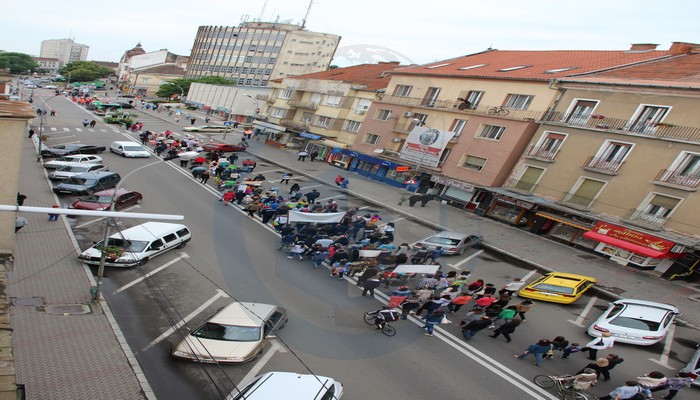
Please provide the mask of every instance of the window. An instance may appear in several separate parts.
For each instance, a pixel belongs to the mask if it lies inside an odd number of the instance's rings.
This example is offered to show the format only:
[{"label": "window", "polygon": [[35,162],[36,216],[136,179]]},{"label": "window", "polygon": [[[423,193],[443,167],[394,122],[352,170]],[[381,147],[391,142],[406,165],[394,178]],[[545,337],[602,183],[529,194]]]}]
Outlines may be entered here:
[{"label": "window", "polygon": [[532,96],[528,95],[514,94],[510,94],[508,98],[504,107],[514,109],[524,110],[527,109],[532,99]]},{"label": "window", "polygon": [[364,140],[363,142],[366,144],[373,145],[377,145],[377,144],[379,141],[379,135],[371,134],[369,133],[365,135]]},{"label": "window", "polygon": [[585,178],[581,179],[579,186],[575,192],[566,198],[565,197],[566,202],[584,207],[589,207],[603,187],[605,182]]},{"label": "window", "polygon": [[441,89],[440,88],[430,87],[428,89],[421,105],[429,107],[434,107],[436,101]]},{"label": "window", "polygon": [[700,177],[700,154],[688,153],[682,153],[678,165],[676,169],[678,175],[685,176]]},{"label": "window", "polygon": [[319,93],[313,93],[310,98],[310,102],[315,104],[319,104],[321,101],[322,95]]},{"label": "window", "polygon": [[387,121],[391,118],[392,112],[391,110],[381,109],[378,112],[376,119],[383,121]]},{"label": "window", "polygon": [[317,116],[315,125],[316,125],[320,127],[325,127],[323,128],[330,126],[331,120],[331,118],[330,117],[322,116]]},{"label": "window", "polygon": [[568,114],[564,116],[565,122],[570,124],[577,125],[582,125],[586,123],[597,105],[598,101],[594,100],[578,99],[574,101],[573,106]]},{"label": "window", "polygon": [[302,121],[305,122],[310,122],[312,119],[314,115],[313,113],[309,112],[303,112],[302,117]]},{"label": "window", "polygon": [[455,137],[458,137],[462,132],[464,128],[467,124],[467,120],[455,119],[452,124],[450,131],[455,133]]},{"label": "window", "polygon": [[325,99],[325,105],[336,107],[339,106],[342,99],[342,96],[331,95],[327,95]]},{"label": "window", "polygon": [[291,99],[293,95],[293,90],[289,89],[284,89],[280,91],[279,98],[282,99]]},{"label": "window", "polygon": [[400,97],[409,97],[411,91],[413,87],[409,85],[397,85],[394,91],[394,95]]},{"label": "window", "polygon": [[596,158],[604,162],[611,163],[622,163],[632,148],[632,144],[628,143],[617,142],[611,141],[606,141],[597,155]]},{"label": "window", "polygon": [[506,128],[501,126],[488,125],[484,125],[484,126],[478,137],[496,140],[500,140]]},{"label": "window", "polygon": [[657,124],[662,121],[670,110],[670,107],[665,106],[647,105],[642,104],[639,108],[630,126],[630,130],[634,132],[645,133],[654,133],[657,128]]},{"label": "window", "polygon": [[467,155],[461,164],[461,167],[477,171],[481,171],[485,164],[487,160],[484,158],[468,155]]},{"label": "window", "polygon": [[478,65],[473,65],[465,67],[457,68],[460,70],[467,70],[477,68],[488,65],[486,64],[476,64]]},{"label": "window", "polygon": [[371,104],[371,101],[367,99],[359,99],[357,103],[356,110],[356,112],[360,114],[364,114],[369,108]]},{"label": "window", "polygon": [[527,150],[526,155],[532,156],[549,160],[553,160],[561,147],[567,135],[553,132],[545,132],[535,146]]},{"label": "window", "polygon": [[676,208],[680,201],[680,199],[658,194],[654,194],[646,206],[643,207],[641,213],[637,214],[639,218],[653,222],[662,222],[669,217],[673,210]]},{"label": "window", "polygon": [[348,120],[346,126],[346,130],[352,132],[358,132],[361,125],[361,122],[356,121]]},{"label": "window", "polygon": [[427,69],[433,69],[440,68],[446,66],[451,65],[451,63],[445,63],[441,64],[435,65],[427,67],[425,68]]},{"label": "window", "polygon": [[270,114],[271,117],[282,118],[285,116],[286,110],[281,108],[275,107],[270,107],[268,110]]},{"label": "window", "polygon": [[535,186],[544,172],[544,169],[537,167],[530,166],[526,166],[522,173],[520,177],[512,182],[511,187],[528,192],[532,191]]},{"label": "window", "polygon": [[507,68],[499,69],[498,72],[507,72],[522,69],[530,67],[531,66],[525,65],[519,65],[521,66],[516,66]]}]

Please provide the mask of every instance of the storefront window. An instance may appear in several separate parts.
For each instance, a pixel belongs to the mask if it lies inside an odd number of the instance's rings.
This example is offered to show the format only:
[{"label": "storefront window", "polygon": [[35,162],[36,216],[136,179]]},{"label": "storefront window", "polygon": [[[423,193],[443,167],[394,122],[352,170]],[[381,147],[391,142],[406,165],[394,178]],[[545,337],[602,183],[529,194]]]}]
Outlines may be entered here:
[{"label": "storefront window", "polygon": [[503,203],[498,203],[494,205],[489,214],[491,216],[505,221],[510,223],[514,223],[516,219],[520,214],[523,209],[515,205],[511,205]]},{"label": "storefront window", "polygon": [[581,230],[572,226],[566,225],[560,223],[552,229],[548,235],[559,238],[569,242],[573,241],[576,236],[582,232]]}]

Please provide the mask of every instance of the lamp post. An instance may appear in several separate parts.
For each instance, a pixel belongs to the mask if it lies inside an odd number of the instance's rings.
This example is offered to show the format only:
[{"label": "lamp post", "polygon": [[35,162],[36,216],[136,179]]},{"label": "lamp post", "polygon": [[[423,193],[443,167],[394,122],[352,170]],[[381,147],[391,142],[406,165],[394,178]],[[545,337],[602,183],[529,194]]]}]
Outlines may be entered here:
[{"label": "lamp post", "polygon": [[[40,110],[40,122],[38,138],[38,145],[37,162],[41,161],[42,157],[41,150],[42,152],[43,134],[43,127],[46,116],[42,106],[37,109]],[[47,100],[42,100],[45,106],[47,105],[48,101],[56,97],[60,96],[60,94],[49,97]]]},{"label": "lamp post", "polygon": [[[107,217],[106,224],[105,233],[102,246],[103,251],[101,253],[96,280],[96,285],[92,291],[93,300],[98,300],[100,296],[106,258],[106,249],[111,232],[112,225],[116,225],[114,217]],[[118,193],[122,185],[128,177],[141,170],[154,165],[177,158],[177,156],[173,157],[167,157],[144,165],[133,170],[123,177],[120,180],[114,189],[109,210],[110,212],[114,212]]]},{"label": "lamp post", "polygon": [[[413,173],[413,177],[419,176],[420,169],[423,164],[426,155],[430,147],[430,144],[421,144],[423,148],[420,159],[416,163],[415,172]],[[431,135],[439,135],[439,130],[433,128],[426,125],[424,121],[423,121],[414,117],[413,121],[416,126],[422,127],[424,126],[428,128],[428,133]],[[406,192],[401,198],[398,203],[398,205],[402,205],[406,200],[409,196],[409,185],[407,182],[406,187]]]},{"label": "lamp post", "polygon": [[181,93],[180,100],[181,103],[184,96],[184,90],[181,86],[171,82],[165,82],[165,84],[171,85],[175,86],[180,89]]},{"label": "lamp post", "polygon": [[256,103],[256,108],[253,117],[253,121],[257,116],[259,108],[259,101],[251,96],[250,94],[244,94],[244,95],[252,100]]}]

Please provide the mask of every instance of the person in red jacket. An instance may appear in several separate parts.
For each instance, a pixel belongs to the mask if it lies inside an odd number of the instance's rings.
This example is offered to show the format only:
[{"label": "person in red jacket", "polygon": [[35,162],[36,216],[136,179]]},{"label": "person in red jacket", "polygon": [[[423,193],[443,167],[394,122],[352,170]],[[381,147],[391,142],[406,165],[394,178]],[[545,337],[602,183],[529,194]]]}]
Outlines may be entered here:
[{"label": "person in red jacket", "polygon": [[461,307],[468,303],[473,298],[468,293],[462,292],[449,303],[447,307],[450,313],[454,314],[461,309]]}]

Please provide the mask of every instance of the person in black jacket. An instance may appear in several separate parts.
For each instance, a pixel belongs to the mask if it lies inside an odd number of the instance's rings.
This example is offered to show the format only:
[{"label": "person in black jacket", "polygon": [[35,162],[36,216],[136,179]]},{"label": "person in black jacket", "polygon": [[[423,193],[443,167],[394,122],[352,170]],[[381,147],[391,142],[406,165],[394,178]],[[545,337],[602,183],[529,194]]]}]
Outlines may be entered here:
[{"label": "person in black jacket", "polygon": [[312,190],[312,191],[305,194],[305,195],[307,199],[310,204],[315,204],[316,199],[320,196],[320,193],[315,189]]},{"label": "person in black jacket", "polygon": [[617,365],[625,361],[616,354],[609,354],[605,357],[608,361],[608,366],[600,368],[600,374],[602,374],[605,381],[609,381],[611,379],[610,375],[610,371]]},{"label": "person in black jacket", "polygon": [[482,316],[480,319],[472,321],[462,327],[462,333],[465,340],[470,340],[480,331],[485,329],[491,325],[491,319],[487,316]]},{"label": "person in black jacket", "polygon": [[521,319],[513,319],[509,322],[507,322],[495,329],[492,335],[488,335],[492,338],[496,338],[500,335],[503,335],[507,342],[511,342],[512,341],[510,336],[521,323]]}]

